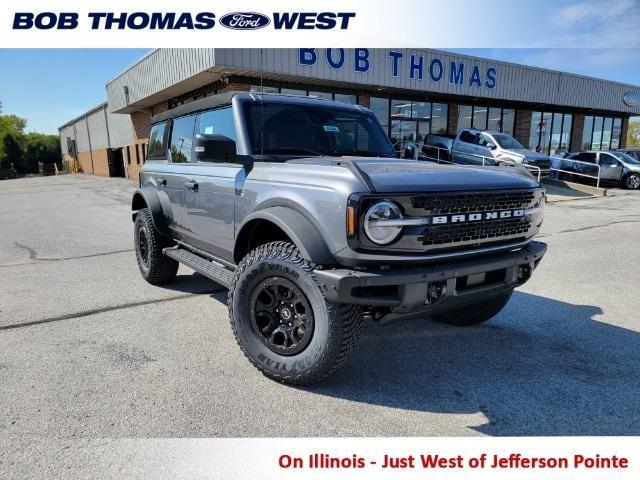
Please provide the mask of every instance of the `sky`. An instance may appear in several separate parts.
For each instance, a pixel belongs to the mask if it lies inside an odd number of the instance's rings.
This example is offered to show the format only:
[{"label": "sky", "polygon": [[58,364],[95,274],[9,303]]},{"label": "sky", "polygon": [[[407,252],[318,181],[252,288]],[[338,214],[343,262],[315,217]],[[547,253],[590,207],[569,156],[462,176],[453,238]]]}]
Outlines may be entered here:
[{"label": "sky", "polygon": [[[27,130],[56,134],[59,126],[106,100],[106,82],[113,78],[145,54],[149,50],[139,49],[0,49],[0,101],[3,105],[3,114],[15,114],[27,120]],[[489,49],[451,49],[456,52],[499,60],[565,71],[640,86],[640,48],[631,49],[623,48],[587,49],[520,48],[514,49],[493,48]]]}]

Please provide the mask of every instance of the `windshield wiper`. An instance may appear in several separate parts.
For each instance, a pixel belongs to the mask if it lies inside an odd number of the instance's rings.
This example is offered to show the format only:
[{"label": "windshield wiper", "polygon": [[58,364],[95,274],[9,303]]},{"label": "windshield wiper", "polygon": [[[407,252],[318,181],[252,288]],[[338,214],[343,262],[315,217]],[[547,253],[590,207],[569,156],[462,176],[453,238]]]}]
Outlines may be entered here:
[{"label": "windshield wiper", "polygon": [[315,151],[304,147],[297,147],[283,146],[274,148],[264,149],[264,154],[285,154],[290,155],[301,154],[319,156],[325,156],[325,154],[320,152]]}]

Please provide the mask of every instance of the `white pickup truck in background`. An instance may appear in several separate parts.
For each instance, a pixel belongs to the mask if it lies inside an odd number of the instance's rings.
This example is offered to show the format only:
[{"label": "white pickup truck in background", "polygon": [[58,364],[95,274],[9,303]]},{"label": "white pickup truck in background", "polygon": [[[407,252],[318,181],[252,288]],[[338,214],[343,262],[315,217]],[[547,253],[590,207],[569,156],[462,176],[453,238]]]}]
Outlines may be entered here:
[{"label": "white pickup truck in background", "polygon": [[539,168],[541,177],[546,177],[550,175],[551,160],[549,156],[529,150],[508,134],[494,131],[483,131],[472,129],[461,129],[456,136],[440,135],[427,135],[421,150],[421,156],[426,155],[427,159],[433,159],[461,164],[497,166],[520,165],[527,167],[531,167],[532,173],[537,175]]}]

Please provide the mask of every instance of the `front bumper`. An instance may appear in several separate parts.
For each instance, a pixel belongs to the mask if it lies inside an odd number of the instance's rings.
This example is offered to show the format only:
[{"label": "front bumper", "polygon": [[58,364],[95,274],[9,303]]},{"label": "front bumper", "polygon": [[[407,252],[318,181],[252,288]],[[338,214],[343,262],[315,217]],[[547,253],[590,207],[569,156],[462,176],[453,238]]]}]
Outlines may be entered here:
[{"label": "front bumper", "polygon": [[504,293],[526,282],[546,252],[547,247],[544,243],[532,241],[518,250],[476,258],[410,268],[391,268],[383,270],[367,271],[343,269],[318,270],[314,272],[328,301],[336,303],[358,304],[374,307],[387,307],[389,311],[397,313],[432,312],[450,309],[485,297]]}]

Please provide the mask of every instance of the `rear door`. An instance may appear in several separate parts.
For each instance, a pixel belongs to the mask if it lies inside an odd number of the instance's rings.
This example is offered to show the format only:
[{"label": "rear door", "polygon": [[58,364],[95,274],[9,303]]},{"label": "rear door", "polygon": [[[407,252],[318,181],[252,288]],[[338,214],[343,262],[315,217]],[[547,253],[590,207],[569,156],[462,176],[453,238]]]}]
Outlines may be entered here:
[{"label": "rear door", "polygon": [[142,173],[142,186],[149,184],[155,188],[160,202],[163,214],[167,222],[168,228],[173,228],[175,224],[171,198],[167,189],[167,179],[169,176],[168,153],[168,144],[170,133],[170,128],[171,122],[168,121],[152,125],[149,140],[147,151],[147,156]]},{"label": "rear door", "polygon": [[[231,261],[234,244],[234,213],[236,184],[242,182],[245,172],[243,165],[228,162],[223,158],[207,158],[195,162],[186,179],[185,204],[193,245],[206,251]],[[195,124],[195,134],[222,135],[236,141],[237,139],[231,106],[200,113],[197,117]]]}]

